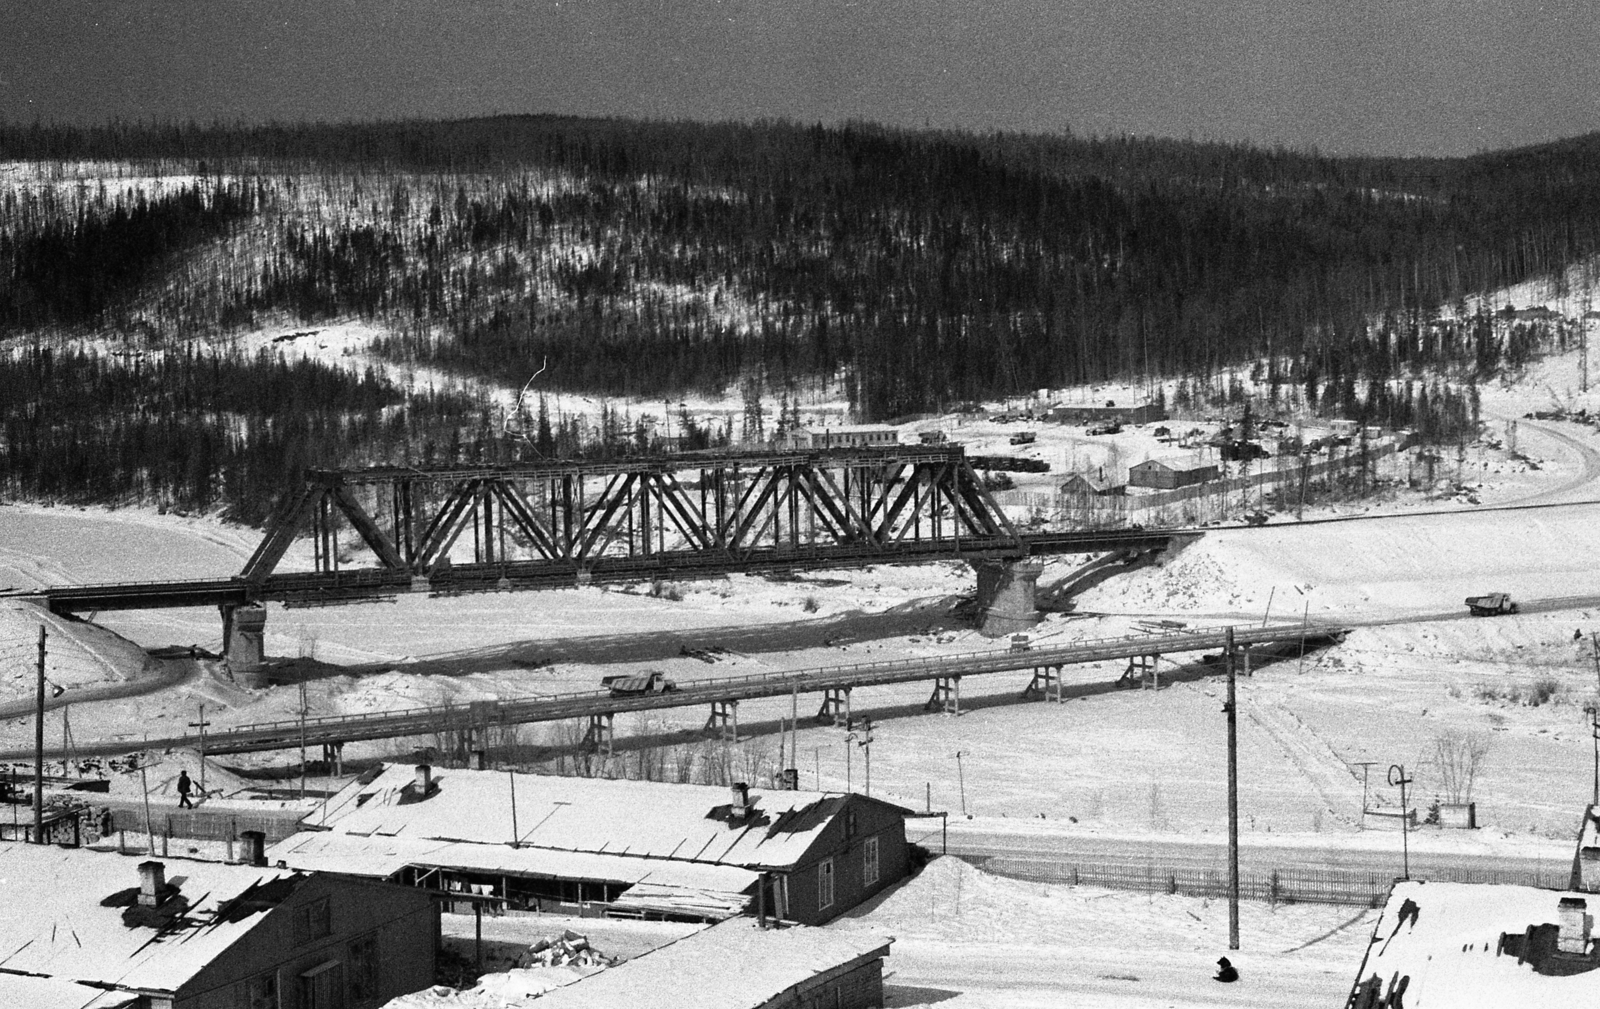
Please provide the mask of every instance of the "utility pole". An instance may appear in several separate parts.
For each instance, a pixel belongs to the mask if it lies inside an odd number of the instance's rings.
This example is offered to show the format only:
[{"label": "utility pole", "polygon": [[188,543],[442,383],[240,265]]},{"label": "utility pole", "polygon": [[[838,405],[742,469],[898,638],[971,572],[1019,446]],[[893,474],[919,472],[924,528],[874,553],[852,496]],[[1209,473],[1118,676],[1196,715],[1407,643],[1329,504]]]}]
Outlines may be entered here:
[{"label": "utility pole", "polygon": [[1239,866],[1236,681],[1236,669],[1234,631],[1230,625],[1225,632],[1225,660],[1227,676],[1227,699],[1224,710],[1227,715],[1228,805],[1229,920],[1229,950],[1240,949],[1239,928]]},{"label": "utility pole", "polygon": [[1594,746],[1594,782],[1592,800],[1592,806],[1600,806],[1600,710],[1591,704],[1587,711],[1591,724],[1591,730]]},{"label": "utility pole", "polygon": [[1412,783],[1413,779],[1406,776],[1404,765],[1390,765],[1387,780],[1391,786],[1398,785],[1401,790],[1402,805],[1401,812],[1403,847],[1403,871],[1405,879],[1409,879],[1409,859],[1408,838],[1409,816],[1406,795],[1406,786]]},{"label": "utility pole", "polygon": [[964,783],[964,772],[962,762],[962,758],[965,751],[958,751],[954,754],[958,767],[958,779],[961,809],[963,817],[967,814],[967,809],[965,800]]},{"label": "utility pole", "polygon": [[299,708],[301,773],[300,780],[300,799],[304,800],[306,793],[307,760],[306,747],[306,717],[308,710],[306,688],[304,680],[299,683],[299,694],[300,704]]},{"label": "utility pole", "polygon": [[206,795],[206,747],[205,730],[208,724],[204,714],[205,703],[199,703],[199,720],[194,723],[189,723],[189,726],[199,728],[200,785],[200,793],[203,802]]},{"label": "utility pole", "polygon": [[1377,761],[1358,761],[1353,763],[1362,768],[1363,774],[1363,796],[1361,818],[1361,825],[1364,829],[1365,818],[1369,804],[1368,799],[1368,791],[1369,773],[1370,767],[1380,762]]},{"label": "utility pole", "polygon": [[[865,767],[865,795],[870,797],[871,793],[870,762],[870,748],[872,741],[872,727],[870,719],[864,717],[861,721],[861,730],[857,731],[851,731],[847,733],[847,741],[854,740],[856,744],[864,749]],[[848,744],[847,746],[847,760],[848,758]]]},{"label": "utility pole", "polygon": [[34,840],[36,844],[43,844],[43,766],[45,699],[45,675],[47,651],[47,630],[42,622],[39,629],[37,669],[35,763],[33,806],[34,810]]},{"label": "utility pole", "polygon": [[508,767],[508,778],[510,789],[510,805],[512,825],[512,833],[511,848],[520,848],[520,836],[517,824],[516,792],[515,787],[515,771]]}]

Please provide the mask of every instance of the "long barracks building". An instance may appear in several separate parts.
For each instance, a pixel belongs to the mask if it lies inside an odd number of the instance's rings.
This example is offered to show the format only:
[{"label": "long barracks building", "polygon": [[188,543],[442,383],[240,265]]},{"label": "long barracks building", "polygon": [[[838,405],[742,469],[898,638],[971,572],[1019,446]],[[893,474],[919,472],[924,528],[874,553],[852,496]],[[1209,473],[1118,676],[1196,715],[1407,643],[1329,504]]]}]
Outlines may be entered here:
[{"label": "long barracks building", "polygon": [[294,834],[268,851],[268,862],[375,877],[466,895],[512,909],[712,921],[762,909],[770,916],[807,925],[825,922],[907,875],[910,862],[901,807],[856,794],[730,789],[707,786],[388,765],[368,773],[335,795]]}]

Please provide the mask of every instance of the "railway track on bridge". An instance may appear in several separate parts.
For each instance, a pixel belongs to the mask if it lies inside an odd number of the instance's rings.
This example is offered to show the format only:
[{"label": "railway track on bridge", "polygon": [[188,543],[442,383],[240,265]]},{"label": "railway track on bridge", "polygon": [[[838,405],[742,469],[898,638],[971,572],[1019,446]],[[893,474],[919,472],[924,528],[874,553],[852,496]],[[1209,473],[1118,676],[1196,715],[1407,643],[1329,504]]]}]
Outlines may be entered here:
[{"label": "railway track on bridge", "polygon": [[536,560],[457,564],[423,580],[405,571],[366,569],[274,573],[255,582],[243,576],[206,579],[84,584],[10,593],[15,597],[36,599],[58,614],[208,606],[233,607],[262,602],[280,602],[292,605],[328,605],[379,600],[417,591],[437,596],[492,592],[569,588],[575,585],[712,578],[736,572],[766,573],[945,560],[1013,558],[1053,554],[1165,549],[1175,536],[1200,534],[1196,532],[1157,530],[1106,530],[1039,534],[1016,539],[996,537],[900,545],[890,552],[863,546],[831,546],[739,556],[720,552],[682,553],[635,558],[600,558],[588,563]]},{"label": "railway track on bridge", "polygon": [[[1059,670],[1065,666],[1117,659],[1189,653],[1224,648],[1227,627],[1084,640],[1059,646],[1021,650],[992,650],[946,656],[820,667],[812,669],[684,681],[673,692],[619,697],[602,690],[416,708],[364,715],[330,716],[252,724],[208,733],[204,741],[207,755],[264,751],[451,732],[480,732],[492,726],[614,716],[626,712],[721,704],[768,697],[847,691],[859,687],[925,681],[955,681],[962,677],[1031,670]],[[1340,638],[1348,629],[1341,626],[1282,624],[1233,628],[1237,647],[1290,643],[1323,644]],[[108,754],[201,745],[197,734],[136,741],[81,742],[73,749],[80,754]],[[0,760],[31,756],[31,749],[0,753]]]}]

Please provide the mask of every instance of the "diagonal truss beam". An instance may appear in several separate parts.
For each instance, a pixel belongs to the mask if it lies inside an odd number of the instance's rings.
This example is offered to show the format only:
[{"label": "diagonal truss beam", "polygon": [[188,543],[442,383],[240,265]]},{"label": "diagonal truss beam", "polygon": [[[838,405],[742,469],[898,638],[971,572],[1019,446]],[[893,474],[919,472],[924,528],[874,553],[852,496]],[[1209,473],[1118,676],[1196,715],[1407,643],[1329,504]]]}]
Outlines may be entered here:
[{"label": "diagonal truss beam", "polygon": [[395,570],[405,570],[407,566],[398,549],[346,486],[339,484],[330,488],[330,494],[334,503],[349,520],[352,526],[386,569]]}]

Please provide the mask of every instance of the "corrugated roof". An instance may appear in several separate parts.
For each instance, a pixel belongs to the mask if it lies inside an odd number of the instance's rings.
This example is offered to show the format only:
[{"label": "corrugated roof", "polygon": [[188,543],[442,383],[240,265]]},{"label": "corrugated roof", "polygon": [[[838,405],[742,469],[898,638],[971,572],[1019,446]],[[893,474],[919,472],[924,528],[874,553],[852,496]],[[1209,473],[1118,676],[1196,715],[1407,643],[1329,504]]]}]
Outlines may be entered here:
[{"label": "corrugated roof", "polygon": [[753,1009],[822,972],[870,955],[887,955],[891,939],[805,927],[763,930],[749,918],[734,918],[539,997],[538,1009],[676,1009],[690,1003],[698,1009]]},{"label": "corrugated roof", "polygon": [[[259,885],[282,879],[293,885],[304,877],[289,871],[180,860],[164,860],[167,884],[175,886],[188,907],[162,927],[124,924],[125,903],[107,906],[101,902],[139,885],[137,866],[146,859],[75,849],[10,843],[0,844],[0,928],[0,969],[75,981],[83,981],[171,993],[266,917],[262,912],[218,916],[221,906]],[[169,899],[162,909],[177,908]]]},{"label": "corrugated roof", "polygon": [[269,862],[283,861],[292,868],[322,870],[385,877],[407,865],[452,868],[513,875],[632,884],[645,883],[741,893],[754,886],[759,873],[739,867],[541,848],[413,838],[353,835],[329,831],[308,831],[291,836],[268,850]]},{"label": "corrugated roof", "polygon": [[[1403,982],[1403,1001],[1406,1006],[1573,1006],[1594,1004],[1600,995],[1600,960],[1593,953],[1564,964],[1561,957],[1518,956],[1530,927],[1559,925],[1558,905],[1563,898],[1586,900],[1592,915],[1600,896],[1509,885],[1406,881],[1395,884],[1379,921],[1357,985],[1376,977],[1382,998]],[[1534,969],[1536,960],[1547,970],[1575,966],[1587,972],[1556,976]],[[1519,949],[1501,951],[1501,935],[1515,937]],[[1555,941],[1547,928],[1534,944],[1546,948]]]},{"label": "corrugated roof", "polygon": [[637,856],[769,868],[790,868],[799,862],[847,798],[838,794],[792,791],[750,791],[754,814],[735,824],[728,821],[729,790],[719,787],[450,769],[436,770],[428,796],[417,796],[411,765],[390,765],[374,778],[348,786],[305,822],[325,825],[340,833],[413,839],[457,840],[505,846],[513,839],[512,781],[514,777],[517,839],[523,844],[547,849]]}]

